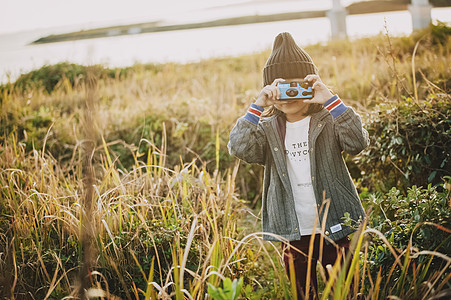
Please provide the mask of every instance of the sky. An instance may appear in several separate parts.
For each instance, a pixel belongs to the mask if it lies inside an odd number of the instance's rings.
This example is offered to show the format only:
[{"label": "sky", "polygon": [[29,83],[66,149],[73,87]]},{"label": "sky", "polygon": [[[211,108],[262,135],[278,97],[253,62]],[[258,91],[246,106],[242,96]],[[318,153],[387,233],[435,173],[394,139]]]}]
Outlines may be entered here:
[{"label": "sky", "polygon": [[59,0],[2,0],[2,12],[0,16],[0,32],[3,33],[55,27],[56,26],[80,25],[88,23],[99,23],[116,20],[135,18],[138,20],[164,15],[165,10],[171,9],[172,12],[190,9],[188,5],[189,3],[192,9],[208,1],[198,0],[183,1],[169,0],[160,1],[150,0],[79,0],[75,1]]},{"label": "sky", "polygon": [[2,12],[0,15],[0,33],[56,27],[54,26],[60,26],[107,23],[113,21],[136,19],[137,22],[163,18],[184,13],[189,13],[204,8],[251,1],[227,0],[126,0],[79,0],[75,1],[55,0],[2,0]]},{"label": "sky", "polygon": [[[228,6],[232,5],[233,13],[247,12],[252,13],[270,13],[276,2],[287,9],[291,6],[297,10],[301,7],[306,10],[315,9],[323,9],[327,6],[331,6],[332,0],[285,0],[281,1],[273,0],[126,0],[79,0],[75,1],[59,0],[1,0],[0,25],[0,34],[39,29],[66,26],[74,26],[90,28],[115,24],[128,23],[132,20],[137,23],[162,19],[179,19],[199,16],[200,10],[206,17],[216,9],[226,10]],[[354,1],[346,0],[341,0],[344,5]],[[248,9],[255,6],[254,10]],[[266,7],[266,11],[261,10]]]}]

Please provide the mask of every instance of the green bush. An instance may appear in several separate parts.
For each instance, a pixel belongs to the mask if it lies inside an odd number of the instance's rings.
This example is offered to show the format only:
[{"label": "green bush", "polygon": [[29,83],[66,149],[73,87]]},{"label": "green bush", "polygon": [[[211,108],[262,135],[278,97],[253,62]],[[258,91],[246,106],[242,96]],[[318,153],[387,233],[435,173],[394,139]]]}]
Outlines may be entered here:
[{"label": "green bush", "polygon": [[[154,265],[154,273],[153,281],[163,286],[171,267],[174,263],[173,258],[174,245],[179,244],[182,248],[186,247],[187,237],[187,233],[183,230],[181,222],[173,219],[169,221],[172,224],[166,224],[161,220],[147,220],[145,224],[149,227],[145,230],[144,227],[136,218],[133,222],[128,222],[124,223],[123,232],[114,237],[114,244],[109,242],[109,238],[106,234],[104,244],[108,245],[99,257],[99,264],[98,269],[105,277],[109,285],[110,292],[125,299],[127,298],[126,289],[135,285],[143,290],[147,287],[147,278],[143,276],[143,270],[147,271],[151,269],[152,261],[155,260]],[[196,240],[190,249],[186,268],[195,272],[199,266],[202,254]],[[103,253],[115,253],[114,247],[120,249],[120,252],[118,261],[111,260],[110,256]],[[124,274],[123,279],[118,276],[118,273]],[[188,285],[188,279],[184,285]],[[112,271],[117,268],[116,272]]]},{"label": "green bush", "polygon": [[[437,251],[451,258],[451,235],[445,230],[450,228],[451,222],[451,209],[449,205],[449,198],[450,194],[449,183],[435,187],[430,185],[426,188],[413,186],[407,190],[406,197],[398,189],[393,188],[386,194],[372,194],[364,201],[367,206],[371,206],[372,210],[369,216],[369,226],[383,233],[386,238],[399,254],[402,250],[407,249],[410,239],[412,239],[411,249]],[[388,274],[395,262],[395,258],[380,238],[373,239],[369,248],[369,265],[372,275],[376,275],[381,268],[381,274]],[[418,269],[408,271],[409,275],[420,271],[425,272],[421,275],[427,278],[435,272],[442,269],[446,263],[442,258],[435,257],[431,260],[431,255],[420,255],[416,260]],[[395,286],[401,275],[402,270],[397,268],[388,283],[382,279],[382,283]],[[408,289],[416,278],[408,277],[401,289]],[[446,271],[443,277],[447,276]]]},{"label": "green bush", "polygon": [[25,74],[20,75],[14,84],[6,84],[0,87],[0,92],[10,92],[14,89],[24,92],[36,88],[44,88],[49,94],[66,78],[72,87],[86,80],[88,72],[93,72],[96,77],[103,78],[122,78],[127,75],[130,68],[119,68],[109,69],[100,65],[88,66],[64,62],[53,65],[46,65],[38,69]]},{"label": "green bush", "polygon": [[[144,162],[148,161],[148,154],[155,151],[154,146],[161,150],[164,145],[166,151],[165,162],[167,167],[173,167],[179,164],[181,160],[184,162],[190,162],[194,159],[200,160],[204,163],[209,171],[214,171],[217,158],[220,162],[218,166],[221,170],[225,170],[233,166],[234,158],[229,155],[227,149],[226,144],[228,140],[228,130],[220,128],[216,133],[214,126],[204,121],[184,118],[175,119],[163,114],[156,114],[151,112],[143,117],[131,122],[125,126],[116,128],[108,134],[108,141],[121,140],[125,142],[116,144],[111,147],[112,150],[119,159],[120,166],[124,169],[131,169],[134,165],[134,159],[133,154],[130,150],[130,144],[139,148],[139,153],[144,154],[138,159]],[[218,153],[216,153],[216,145],[218,142],[220,147]]]},{"label": "green bush", "polygon": [[44,66],[37,70],[34,70],[28,73],[22,75],[16,80],[15,84],[15,88],[24,91],[37,87],[43,87],[48,93],[52,92],[57,84],[64,78],[66,78],[73,84],[86,76],[87,72],[85,67],[80,65],[74,64],[64,63],[60,63],[55,65],[48,65]]},{"label": "green bush", "polygon": [[441,177],[451,175],[451,159],[449,149],[451,149],[451,121],[449,117],[451,113],[451,103],[449,95],[430,95],[430,99],[426,101],[415,101],[411,98],[407,98],[394,105],[388,104],[379,105],[374,112],[368,118],[366,127],[370,136],[370,146],[355,159],[362,170],[362,184],[372,190],[379,190],[385,193],[393,187],[404,190],[413,185],[420,186],[426,186],[430,183],[436,185],[442,181]]},{"label": "green bush", "polygon": [[50,94],[61,84],[63,80],[67,80],[71,87],[75,87],[80,83],[86,81],[87,75],[90,71],[95,78],[104,79],[109,78],[122,80],[127,77],[130,73],[147,71],[156,74],[162,70],[162,64],[138,64],[129,67],[113,68],[109,68],[99,65],[88,66],[65,62],[52,65],[46,65],[36,70],[20,75],[15,82],[11,83],[10,82],[0,85],[0,104],[8,93],[9,95],[14,91],[24,92],[36,89],[43,88],[46,92]]}]

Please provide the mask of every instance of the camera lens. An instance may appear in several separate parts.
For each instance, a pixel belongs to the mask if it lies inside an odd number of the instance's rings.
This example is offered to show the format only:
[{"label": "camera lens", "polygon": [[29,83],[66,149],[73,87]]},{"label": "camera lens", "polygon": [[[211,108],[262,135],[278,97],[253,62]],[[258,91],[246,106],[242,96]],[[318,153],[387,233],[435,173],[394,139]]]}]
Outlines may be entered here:
[{"label": "camera lens", "polygon": [[290,97],[294,97],[298,95],[298,91],[295,89],[289,89],[286,91],[286,95]]}]

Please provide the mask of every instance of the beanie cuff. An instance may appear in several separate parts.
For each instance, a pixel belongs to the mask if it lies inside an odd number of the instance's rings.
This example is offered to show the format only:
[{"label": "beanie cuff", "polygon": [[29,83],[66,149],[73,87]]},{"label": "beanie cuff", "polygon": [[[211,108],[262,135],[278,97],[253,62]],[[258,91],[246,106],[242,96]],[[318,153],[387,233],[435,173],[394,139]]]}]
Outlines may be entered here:
[{"label": "beanie cuff", "polygon": [[291,78],[303,78],[310,74],[317,74],[317,68],[313,63],[305,61],[290,61],[292,62],[287,62],[273,63],[266,66],[263,71],[264,77],[264,86],[271,84],[276,78],[282,78],[286,79]]},{"label": "beanie cuff", "polygon": [[284,64],[282,65],[289,64],[305,64],[313,66],[315,69],[316,67],[312,62],[297,60],[296,61],[280,62],[271,63],[271,64],[266,66],[265,68],[270,67],[274,65],[279,65]]}]

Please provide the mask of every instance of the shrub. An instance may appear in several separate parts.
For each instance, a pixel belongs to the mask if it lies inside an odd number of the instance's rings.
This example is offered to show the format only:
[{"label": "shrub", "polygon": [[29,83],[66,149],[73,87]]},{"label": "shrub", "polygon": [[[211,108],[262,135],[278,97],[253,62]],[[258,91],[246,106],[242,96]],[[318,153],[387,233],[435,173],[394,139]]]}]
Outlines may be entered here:
[{"label": "shrub", "polygon": [[369,116],[366,127],[370,136],[370,146],[356,158],[363,173],[362,178],[363,185],[373,189],[385,192],[396,186],[399,190],[404,190],[411,185],[426,186],[430,183],[434,185],[440,183],[442,177],[451,175],[451,159],[449,150],[451,146],[451,130],[449,116],[451,112],[451,103],[449,95],[435,95],[431,94],[429,101],[415,101],[411,98],[407,98],[394,105],[382,104]]},{"label": "shrub", "polygon": [[[384,195],[380,193],[370,195],[365,204],[373,207],[369,217],[369,226],[383,233],[386,238],[396,250],[398,256],[406,249],[418,252],[423,250],[439,252],[451,258],[451,238],[449,231],[451,220],[451,209],[449,205],[449,184],[442,185],[438,188],[430,185],[426,188],[413,186],[407,190],[407,196],[402,195],[400,190],[393,188]],[[396,286],[399,295],[403,289],[406,294],[411,286],[421,284],[422,280],[411,276],[414,272],[417,275],[421,274],[422,278],[427,278],[433,275],[436,276],[435,272],[444,268],[446,261],[436,256],[424,255],[419,255],[411,266],[405,265],[403,269],[395,268],[391,279],[383,278],[381,287],[388,283],[390,289]],[[395,263],[395,258],[386,245],[380,238],[375,238],[370,245],[368,258],[370,271],[375,276],[379,271],[383,274],[388,274]],[[406,274],[410,274],[403,283],[399,282],[400,277]],[[446,271],[442,279],[449,275]],[[406,257],[415,253],[407,253]],[[408,245],[411,239],[412,244]]]},{"label": "shrub", "polygon": [[63,78],[67,78],[73,85],[82,78],[86,76],[87,72],[85,67],[80,65],[74,64],[64,63],[60,63],[55,65],[48,65],[44,66],[37,70],[34,70],[26,74],[21,75],[15,82],[15,87],[20,90],[25,91],[32,88],[37,87],[43,87],[49,94],[53,91],[55,87]]},{"label": "shrub", "polygon": [[94,72],[96,76],[103,78],[122,78],[127,75],[130,68],[119,68],[109,69],[100,65],[88,66],[64,62],[53,65],[46,65],[38,69],[22,75],[16,80],[14,84],[7,84],[3,86],[0,86],[0,91],[10,91],[14,89],[24,92],[35,88],[44,88],[50,94],[63,80],[67,80],[69,84],[73,87],[86,79],[88,71]]}]

